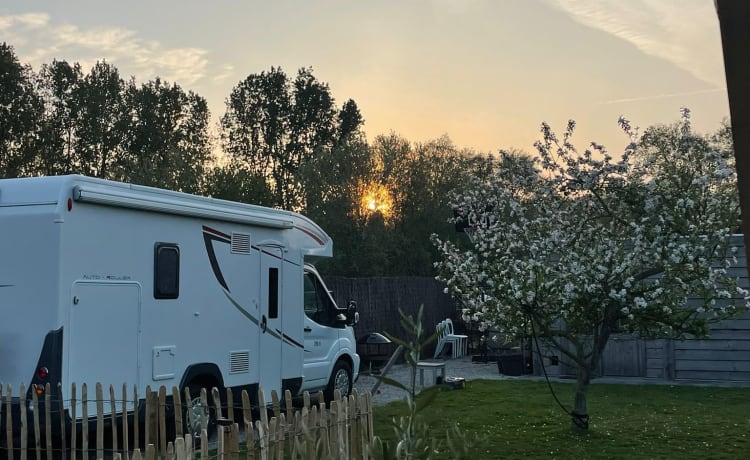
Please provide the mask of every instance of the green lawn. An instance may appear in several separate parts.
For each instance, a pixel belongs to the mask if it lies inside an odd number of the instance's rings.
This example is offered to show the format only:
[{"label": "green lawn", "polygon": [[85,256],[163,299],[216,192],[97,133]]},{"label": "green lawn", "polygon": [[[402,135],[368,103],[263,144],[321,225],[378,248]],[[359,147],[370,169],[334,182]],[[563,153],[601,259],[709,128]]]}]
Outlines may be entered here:
[{"label": "green lawn", "polygon": [[[680,386],[592,384],[589,393],[590,434],[584,435],[574,434],[570,428],[570,418],[557,406],[545,382],[513,381],[468,381],[464,390],[442,391],[433,404],[420,414],[438,437],[455,422],[469,434],[476,433],[485,437],[475,450],[475,459],[512,458],[569,458],[573,459],[600,458],[670,458],[685,459],[750,458],[750,389]],[[405,403],[392,403],[374,408],[375,433],[385,439],[393,437],[389,421],[405,413]],[[566,408],[572,403],[573,384],[559,383],[552,386]]]}]

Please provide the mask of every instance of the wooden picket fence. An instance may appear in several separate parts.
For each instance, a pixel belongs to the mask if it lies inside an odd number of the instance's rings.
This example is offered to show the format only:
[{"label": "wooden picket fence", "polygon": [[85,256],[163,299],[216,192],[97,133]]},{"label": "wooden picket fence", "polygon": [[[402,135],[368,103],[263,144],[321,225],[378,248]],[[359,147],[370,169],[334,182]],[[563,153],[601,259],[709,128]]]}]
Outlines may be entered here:
[{"label": "wooden picket fence", "polygon": [[[256,459],[369,459],[373,434],[372,401],[370,393],[350,395],[343,399],[337,390],[333,401],[326,403],[321,392],[316,395],[317,404],[311,404],[311,395],[305,392],[302,407],[294,408],[291,392],[286,391],[284,412],[276,391],[271,392],[271,404],[267,407],[263,390],[258,392],[258,406],[271,409],[255,411],[261,415],[257,421],[252,419],[253,410],[248,393],[243,390],[237,403],[231,391],[227,389],[224,405],[217,388],[211,390],[212,407],[218,425],[215,445],[210,445],[205,428],[198,440],[183,432],[183,413],[190,418],[188,426],[192,426],[194,413],[183,409],[191,406],[191,398],[187,388],[182,399],[178,389],[173,386],[170,399],[164,386],[155,391],[148,387],[142,400],[145,404],[145,419],[141,422],[138,417],[121,417],[129,408],[138,407],[139,395],[136,388],[132,388],[132,398],[128,400],[128,389],[123,384],[121,398],[116,398],[114,386],[110,386],[108,398],[104,393],[102,384],[96,383],[95,399],[89,399],[87,385],[82,385],[79,400],[76,385],[72,383],[68,408],[64,409],[61,385],[56,386],[57,395],[53,395],[49,383],[38,398],[36,385],[31,391],[33,420],[29,423],[26,411],[19,411],[15,425],[20,427],[20,432],[13,432],[14,423],[11,407],[12,390],[9,384],[4,390],[0,385],[0,413],[5,418],[6,432],[0,443],[0,454],[5,453],[8,459],[26,460],[32,454],[37,460],[48,459],[152,459],[161,458],[180,460],[219,458],[223,460]],[[90,414],[88,404],[96,404],[95,422],[90,415],[88,424],[66,422],[65,414],[74,421],[77,414]],[[22,408],[28,404],[26,387],[21,385],[18,392]],[[200,396],[203,408],[209,408],[208,392],[203,388]],[[59,424],[60,436],[52,437],[52,423]],[[246,433],[242,442],[241,429]]]}]

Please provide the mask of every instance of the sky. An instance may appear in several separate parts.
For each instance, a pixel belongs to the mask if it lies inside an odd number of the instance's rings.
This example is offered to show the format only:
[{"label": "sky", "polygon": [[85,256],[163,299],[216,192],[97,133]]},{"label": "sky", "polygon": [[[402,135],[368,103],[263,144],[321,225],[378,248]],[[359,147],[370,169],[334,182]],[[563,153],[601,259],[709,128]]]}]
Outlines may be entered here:
[{"label": "sky", "polygon": [[695,129],[706,134],[717,129],[729,113],[718,19],[713,0],[375,0],[371,1],[333,0],[200,0],[134,0],[115,2],[103,0],[7,0],[0,4],[0,40],[12,45],[22,63],[31,64],[34,70],[54,59],[80,62],[86,72],[102,58],[117,67],[122,75],[141,83],[158,76],[199,94],[207,100],[215,122],[225,112],[225,101],[234,86],[249,75],[279,67],[292,77],[300,67],[312,67],[317,80],[328,83],[338,105],[355,99],[365,120],[364,130],[370,142],[378,135],[396,133],[413,142],[426,142],[448,134],[456,146],[484,153],[513,148],[533,152],[541,123],[546,121],[561,134],[570,118],[578,123],[574,143],[582,150],[592,141],[604,144],[612,154],[621,153],[629,141],[616,124],[621,115],[642,128],[678,121],[681,106],[691,108]]}]

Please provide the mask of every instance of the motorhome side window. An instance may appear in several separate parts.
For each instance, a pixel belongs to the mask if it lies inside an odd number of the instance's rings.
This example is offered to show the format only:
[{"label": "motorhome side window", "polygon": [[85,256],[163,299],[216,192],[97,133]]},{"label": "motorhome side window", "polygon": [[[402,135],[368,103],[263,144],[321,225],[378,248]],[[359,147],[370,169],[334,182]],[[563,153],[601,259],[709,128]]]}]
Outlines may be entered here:
[{"label": "motorhome side window", "polygon": [[177,299],[179,295],[179,248],[176,244],[166,243],[158,243],[155,245],[154,290],[154,298],[159,299]]},{"label": "motorhome side window", "polygon": [[305,314],[316,323],[327,326],[334,326],[335,315],[330,300],[324,287],[314,275],[306,273],[304,277],[304,306]]},{"label": "motorhome side window", "polygon": [[269,305],[268,304],[269,319],[278,318],[278,294],[279,292],[278,273],[279,275],[278,268],[269,268],[269,284],[268,288],[269,290],[268,299]]}]

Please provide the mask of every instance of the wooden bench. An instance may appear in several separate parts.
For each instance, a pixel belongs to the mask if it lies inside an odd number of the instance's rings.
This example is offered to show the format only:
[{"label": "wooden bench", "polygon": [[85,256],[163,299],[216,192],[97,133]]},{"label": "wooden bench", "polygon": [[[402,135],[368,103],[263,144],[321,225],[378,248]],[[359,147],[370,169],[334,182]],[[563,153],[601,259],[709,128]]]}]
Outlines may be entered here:
[{"label": "wooden bench", "polygon": [[417,370],[419,371],[420,379],[420,385],[424,387],[424,374],[425,370],[430,370],[432,373],[432,384],[435,385],[439,382],[437,382],[438,371],[440,370],[441,382],[444,382],[446,377],[445,362],[427,361],[419,361],[417,364]]}]

